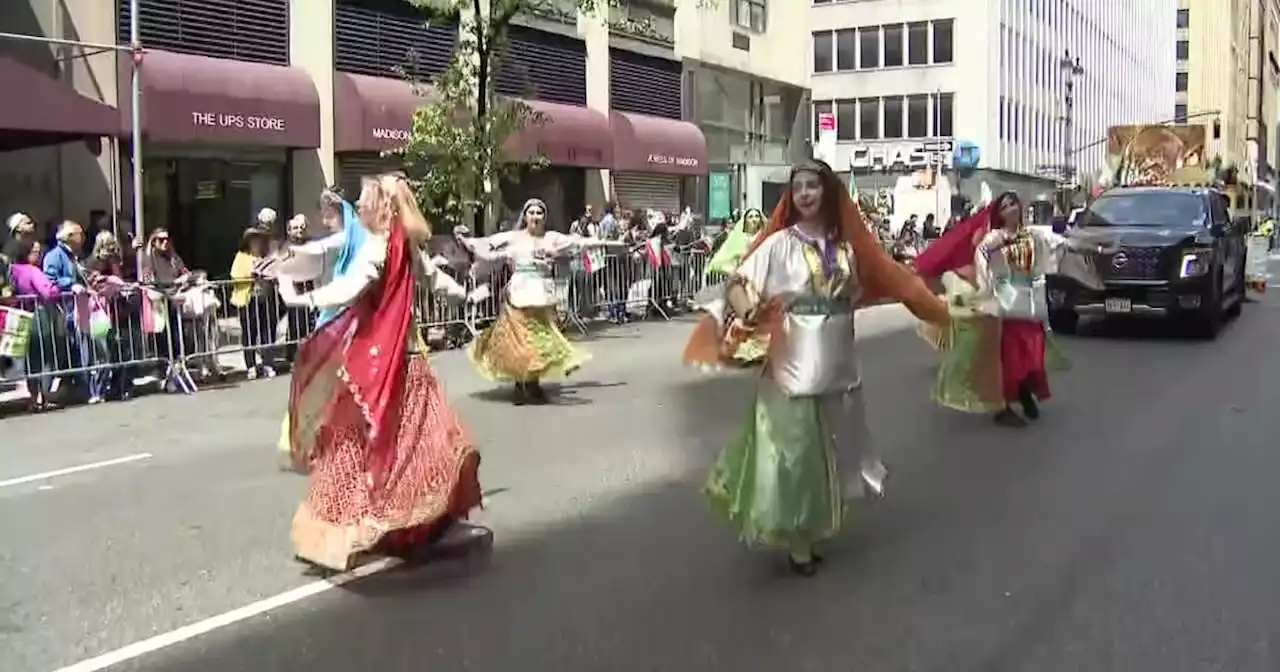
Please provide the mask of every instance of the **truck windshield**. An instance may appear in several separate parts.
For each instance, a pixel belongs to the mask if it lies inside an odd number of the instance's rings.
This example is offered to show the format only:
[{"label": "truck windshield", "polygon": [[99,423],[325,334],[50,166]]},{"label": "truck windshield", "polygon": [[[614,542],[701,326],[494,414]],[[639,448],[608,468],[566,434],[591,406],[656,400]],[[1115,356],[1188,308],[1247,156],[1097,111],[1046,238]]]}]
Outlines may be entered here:
[{"label": "truck windshield", "polygon": [[1203,226],[1207,215],[1203,199],[1198,195],[1189,193],[1153,191],[1152,192],[1103,195],[1091,204],[1081,216],[1079,225],[1084,227],[1135,226],[1168,227]]}]

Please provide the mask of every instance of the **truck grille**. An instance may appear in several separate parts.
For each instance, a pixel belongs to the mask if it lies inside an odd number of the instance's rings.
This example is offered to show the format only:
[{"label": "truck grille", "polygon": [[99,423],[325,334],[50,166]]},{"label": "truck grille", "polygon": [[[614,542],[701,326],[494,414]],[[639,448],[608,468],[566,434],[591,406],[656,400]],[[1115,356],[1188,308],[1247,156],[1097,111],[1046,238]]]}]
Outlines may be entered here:
[{"label": "truck grille", "polygon": [[1160,267],[1161,247],[1124,247],[1117,252],[1102,260],[1108,278],[1118,280],[1152,280],[1161,278]]}]

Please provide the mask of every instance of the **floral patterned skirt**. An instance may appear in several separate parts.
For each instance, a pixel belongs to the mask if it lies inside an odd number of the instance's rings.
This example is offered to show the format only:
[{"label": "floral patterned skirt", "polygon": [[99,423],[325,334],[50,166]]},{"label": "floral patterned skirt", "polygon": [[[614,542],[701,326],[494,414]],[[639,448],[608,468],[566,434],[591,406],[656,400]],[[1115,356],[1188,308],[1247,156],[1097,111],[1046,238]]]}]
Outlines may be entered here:
[{"label": "floral patterned skirt", "polygon": [[468,348],[468,357],[482,375],[491,380],[507,382],[526,382],[569,375],[589,359],[588,355],[574,346],[557,327],[555,307],[519,308],[507,306],[496,322],[483,332]]},{"label": "floral patterned skirt", "polygon": [[367,426],[353,397],[342,393],[318,431],[317,449],[310,462],[310,483],[306,497],[295,514],[291,535],[297,557],[336,570],[348,569],[357,555],[389,541],[410,545],[429,538],[437,525],[461,519],[482,502],[478,476],[479,454],[446,397],[445,392],[423,356],[409,356],[404,406],[397,434],[395,462],[384,487],[374,490],[367,469]]}]

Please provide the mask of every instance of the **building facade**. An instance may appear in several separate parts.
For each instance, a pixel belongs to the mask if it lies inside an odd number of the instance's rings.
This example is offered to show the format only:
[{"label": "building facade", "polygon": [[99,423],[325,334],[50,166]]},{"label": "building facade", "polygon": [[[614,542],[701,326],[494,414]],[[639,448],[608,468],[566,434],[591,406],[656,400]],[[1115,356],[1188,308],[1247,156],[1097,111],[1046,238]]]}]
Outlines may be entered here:
[{"label": "building facade", "polygon": [[[838,140],[835,160],[839,167],[853,170],[859,185],[887,186],[900,173],[933,163],[950,164],[947,154],[959,146],[976,146],[979,159],[971,174],[959,180],[963,193],[975,198],[983,181],[994,191],[1016,189],[1027,199],[1051,192],[1064,178],[1063,165],[1074,166],[1078,175],[1097,173],[1105,164],[1105,136],[1108,125],[1166,120],[1174,114],[1174,94],[1164,83],[1174,79],[1174,25],[1135,32],[1132,26],[1149,24],[1148,16],[1175,16],[1175,0],[1135,0],[1123,3],[1102,3],[1079,0],[958,0],[941,4],[927,0],[814,0],[810,13],[814,40],[812,88],[815,114],[834,112]],[[1075,78],[1071,137],[1067,137],[1065,96],[1067,76]],[[1080,70],[1070,76],[1061,61],[1079,58]]]},{"label": "building facade", "polygon": [[[140,75],[145,228],[170,227],[177,248],[189,261],[218,275],[234,253],[236,239],[261,207],[313,215],[319,190],[334,183],[354,188],[361,176],[396,167],[385,155],[407,139],[414,111],[431,100],[429,87],[411,85],[404,73],[424,82],[445,69],[460,38],[458,25],[427,24],[401,0],[209,0],[202,3],[139,0],[140,54],[0,38],[0,79],[13,90],[39,90],[40,101],[0,109],[0,211],[81,219],[114,214],[123,222],[132,218],[131,83],[135,71]],[[778,165],[807,72],[804,24],[759,0],[705,7],[673,0],[632,0],[602,16],[580,16],[574,0],[561,0],[515,21],[500,70],[490,82],[498,95],[522,98],[547,120],[516,135],[508,148],[517,155],[541,155],[550,165],[502,187],[504,202],[514,208],[530,194],[547,199],[553,224],[562,225],[591,205],[615,198],[627,207],[671,210],[705,205],[710,156],[707,137],[696,121],[695,74],[712,67],[729,78],[758,67],[766,78],[792,87],[780,93],[749,77],[745,95],[724,104],[744,138],[720,139],[717,162]],[[130,44],[129,0],[23,0],[0,8],[0,24],[18,34],[104,45]],[[794,32],[788,49],[777,50],[770,40]],[[735,47],[742,35],[753,38],[749,48]],[[778,66],[789,53],[792,68]]]},{"label": "building facade", "polygon": [[708,141],[709,174],[696,192],[709,219],[718,221],[738,209],[759,208],[770,212],[785,185],[793,162],[808,155],[809,28],[807,14],[776,0],[743,0],[686,8],[676,14],[676,51],[685,63],[686,116],[697,123]]}]

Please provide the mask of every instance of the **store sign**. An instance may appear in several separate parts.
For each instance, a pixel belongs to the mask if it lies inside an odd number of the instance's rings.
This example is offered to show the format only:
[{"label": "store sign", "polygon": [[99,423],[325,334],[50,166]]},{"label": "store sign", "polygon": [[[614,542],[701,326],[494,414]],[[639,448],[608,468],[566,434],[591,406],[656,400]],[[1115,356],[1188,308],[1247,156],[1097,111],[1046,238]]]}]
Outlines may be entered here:
[{"label": "store sign", "polygon": [[683,157],[661,154],[649,154],[647,160],[650,165],[672,165],[690,168],[697,168],[699,164],[698,158],[688,157]]},{"label": "store sign", "polygon": [[216,128],[241,129],[274,132],[283,132],[287,130],[285,120],[280,117],[260,115],[248,115],[205,112],[191,112],[192,124],[197,127]]},{"label": "store sign", "polygon": [[855,145],[850,156],[850,167],[854,170],[909,170],[932,166],[950,166],[954,152],[954,143],[950,141],[927,141],[890,144],[866,145]]},{"label": "store sign", "polygon": [[837,146],[837,132],[836,119],[834,113],[819,113],[817,120],[818,126],[818,135],[817,142],[814,148],[814,158],[830,164],[834,162]]},{"label": "store sign", "polygon": [[375,127],[371,129],[372,138],[382,141],[396,142],[403,143],[408,142],[411,138],[410,130],[404,129]]}]

